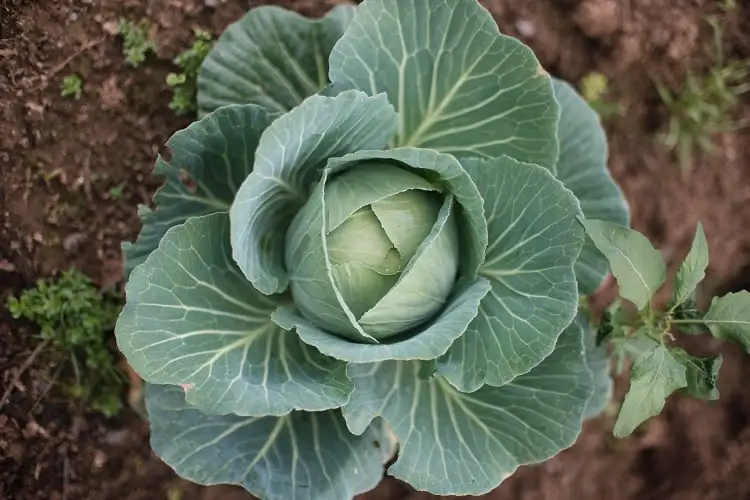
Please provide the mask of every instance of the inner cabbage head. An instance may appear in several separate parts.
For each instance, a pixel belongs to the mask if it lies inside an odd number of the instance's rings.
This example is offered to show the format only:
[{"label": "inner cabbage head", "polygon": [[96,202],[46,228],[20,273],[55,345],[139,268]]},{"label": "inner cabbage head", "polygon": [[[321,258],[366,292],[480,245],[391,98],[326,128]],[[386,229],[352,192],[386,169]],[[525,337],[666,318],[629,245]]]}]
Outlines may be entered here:
[{"label": "inner cabbage head", "polygon": [[[379,340],[400,334],[426,321],[441,309],[450,292],[457,273],[459,256],[455,209],[452,198],[428,183],[416,173],[389,163],[369,162],[363,166],[356,166],[329,179],[324,196],[328,214],[344,205],[357,208],[346,217],[333,221],[328,218],[325,233],[326,261],[318,263],[330,267],[330,278],[344,302],[364,332]],[[310,320],[325,329],[330,326],[307,304],[297,304],[301,312]],[[297,283],[291,291],[297,290],[304,289],[304,283]],[[347,332],[332,331],[347,336]],[[373,194],[386,192],[384,196]],[[392,311],[402,306],[399,312]]]}]

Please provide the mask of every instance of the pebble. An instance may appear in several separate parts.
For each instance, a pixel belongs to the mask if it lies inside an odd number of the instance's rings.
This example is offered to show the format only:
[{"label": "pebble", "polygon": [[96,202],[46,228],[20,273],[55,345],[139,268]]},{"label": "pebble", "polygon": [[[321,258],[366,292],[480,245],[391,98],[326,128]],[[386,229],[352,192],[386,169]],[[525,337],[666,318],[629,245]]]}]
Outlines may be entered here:
[{"label": "pebble", "polygon": [[130,431],[127,429],[119,429],[107,433],[103,438],[103,440],[106,444],[116,446],[120,446],[126,443],[130,436]]},{"label": "pebble", "polygon": [[520,19],[516,21],[514,25],[516,29],[520,35],[526,38],[532,38],[536,33],[536,25],[532,21]]},{"label": "pebble", "polygon": [[65,251],[71,253],[75,253],[79,248],[81,244],[85,239],[85,234],[77,232],[69,235],[64,238],[62,244]]}]

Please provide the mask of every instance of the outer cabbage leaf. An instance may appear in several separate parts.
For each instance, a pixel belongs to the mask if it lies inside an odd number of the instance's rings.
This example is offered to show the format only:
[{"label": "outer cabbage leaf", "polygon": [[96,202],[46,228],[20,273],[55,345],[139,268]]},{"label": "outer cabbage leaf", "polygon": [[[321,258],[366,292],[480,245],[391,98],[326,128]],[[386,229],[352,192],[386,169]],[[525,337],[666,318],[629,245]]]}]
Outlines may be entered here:
[{"label": "outer cabbage leaf", "polygon": [[430,363],[415,361],[387,361],[375,364],[350,364],[347,371],[356,384],[350,402],[342,410],[350,431],[358,434],[366,430],[373,418],[381,417],[389,424],[400,444],[399,457],[387,472],[419,489],[438,494],[478,495],[493,489],[521,465],[544,461],[574,443],[580,431],[582,416],[592,390],[591,374],[586,366],[580,328],[573,327],[562,334],[553,353],[532,371],[501,387],[485,386],[472,393],[460,392],[438,375],[431,377]]},{"label": "outer cabbage leaf", "polygon": [[373,424],[362,436],[354,436],[349,433],[339,411],[309,413],[295,412],[279,417],[242,417],[234,415],[221,416],[205,414],[186,404],[179,387],[147,385],[146,403],[151,425],[151,445],[155,452],[181,476],[199,484],[238,484],[264,500],[342,500],[374,488],[382,478],[383,464],[383,448],[388,447],[388,440],[379,424]]},{"label": "outer cabbage leaf", "polygon": [[322,169],[329,158],[343,155],[364,149],[375,149],[385,147],[396,129],[397,116],[384,95],[369,97],[360,91],[346,91],[334,97],[313,96],[274,122],[262,136],[257,151],[253,172],[245,179],[230,210],[233,255],[245,275],[257,289],[266,294],[280,293],[288,287],[289,279],[284,263],[284,245],[286,231],[293,217],[308,199],[309,191],[320,179]]},{"label": "outer cabbage leaf", "polygon": [[534,165],[524,164],[506,156],[493,160],[467,159],[461,161],[487,201],[484,206],[485,216],[488,222],[489,240],[485,261],[478,273],[490,281],[492,288],[480,305],[478,314],[465,333],[439,361],[440,373],[461,390],[474,391],[484,384],[500,386],[531,370],[551,353],[560,334],[572,322],[578,307],[578,295],[574,266],[583,242],[583,232],[577,220],[580,214],[578,200],[548,170]]},{"label": "outer cabbage leaf", "polygon": [[[557,177],[578,197],[584,217],[602,220],[624,226],[629,226],[629,210],[624,195],[611,176],[607,168],[608,151],[606,137],[598,116],[570,85],[563,81],[553,78],[554,91],[561,108],[561,117],[558,129],[560,145],[560,156],[557,163]],[[608,261],[587,238],[575,267],[580,294],[591,294],[597,290],[609,271]]]},{"label": "outer cabbage leaf", "polygon": [[384,91],[400,115],[399,129],[392,145],[429,148],[459,156],[497,157],[504,154],[554,170],[558,155],[556,131],[559,113],[550,78],[541,68],[532,51],[517,40],[500,34],[492,16],[475,0],[368,0],[357,7],[352,22],[331,53],[329,75],[334,85],[331,89],[353,87],[374,95]]},{"label": "outer cabbage leaf", "polygon": [[200,116],[229,104],[257,104],[272,112],[286,112],[328,84],[328,61],[331,49],[349,24],[354,12],[354,6],[342,5],[333,8],[324,18],[312,20],[293,12],[274,6],[263,6],[252,9],[244,17],[227,28],[204,61],[199,72],[197,97]]},{"label": "outer cabbage leaf", "polygon": [[150,383],[183,385],[188,403],[212,414],[283,415],[294,409],[321,410],[341,407],[346,401],[353,387],[345,374],[344,364],[322,355],[271,321],[270,313],[286,301],[282,296],[263,296],[246,281],[231,258],[228,217],[225,212],[190,218],[187,222],[169,230],[156,250],[133,272],[126,289],[128,300],[116,326],[118,345],[136,372]]},{"label": "outer cabbage leaf", "polygon": [[190,217],[228,210],[240,185],[252,169],[254,156],[261,134],[275,117],[256,105],[228,106],[209,115],[173,135],[166,144],[171,149],[171,158],[168,162],[161,156],[157,159],[155,173],[166,178],[165,183],[157,192],[154,198],[157,210],[152,210],[146,206],[139,206],[142,228],[136,243],[123,243],[123,252],[125,259],[126,276],[151,253],[169,228],[182,223]]}]

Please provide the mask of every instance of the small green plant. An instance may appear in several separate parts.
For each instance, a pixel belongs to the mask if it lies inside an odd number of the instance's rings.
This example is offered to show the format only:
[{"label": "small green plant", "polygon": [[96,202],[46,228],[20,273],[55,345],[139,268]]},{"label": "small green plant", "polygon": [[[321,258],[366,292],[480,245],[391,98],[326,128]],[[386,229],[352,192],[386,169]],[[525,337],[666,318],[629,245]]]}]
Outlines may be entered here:
[{"label": "small green plant", "polygon": [[69,357],[76,383],[65,386],[66,391],[73,397],[82,399],[90,408],[109,417],[117,414],[123,405],[120,396],[123,380],[107,345],[107,335],[113,328],[120,310],[120,305],[113,294],[103,293],[94,286],[88,277],[74,270],[65,271],[57,280],[39,280],[35,288],[27,290],[18,297],[10,297],[7,306],[14,318],[24,318],[38,324],[41,330],[41,337],[49,342],[53,349]]},{"label": "small green plant", "polygon": [[61,86],[61,96],[64,98],[71,97],[77,100],[81,98],[83,91],[83,84],[82,79],[77,75],[73,74],[64,77]]},{"label": "small green plant", "polygon": [[122,198],[124,191],[124,182],[123,184],[119,184],[110,188],[108,194],[109,192],[109,197],[114,200],[118,200],[118,199]]},{"label": "small green plant", "polygon": [[608,78],[600,72],[589,72],[580,82],[582,96],[597,113],[604,119],[621,114],[620,104],[610,100],[610,92]]},{"label": "small green plant", "polygon": [[685,83],[679,92],[673,93],[663,84],[657,82],[657,89],[670,114],[668,131],[662,139],[665,146],[676,153],[679,164],[684,174],[689,174],[693,169],[693,159],[696,149],[705,154],[714,154],[716,149],[713,140],[714,134],[733,130],[737,125],[733,116],[740,96],[750,90],[750,60],[741,60],[727,61],[723,49],[723,32],[717,19],[711,17],[710,22],[713,32],[713,44],[708,50],[715,64],[704,76],[688,71]]},{"label": "small green plant", "polygon": [[[614,430],[616,437],[628,436],[646,420],[660,413],[668,396],[675,392],[705,400],[716,400],[719,396],[716,384],[722,356],[698,357],[677,346],[675,333],[694,334],[709,331],[715,338],[734,341],[750,352],[750,293],[743,291],[713,298],[707,311],[701,311],[696,304],[695,295],[697,287],[704,279],[709,260],[707,241],[702,226],[699,222],[691,248],[680,267],[676,276],[672,298],[666,310],[662,311],[653,306],[653,296],[666,282],[666,267],[662,256],[642,234],[628,228],[597,220],[584,220],[583,224],[589,236],[608,261],[613,275],[618,283],[622,299],[615,302],[604,314],[598,326],[596,344],[608,342],[617,361],[618,371],[622,371],[627,360],[632,361],[629,390],[621,406]],[[636,312],[625,305],[627,301],[635,306]]]},{"label": "small green plant", "polygon": [[137,67],[144,62],[149,52],[154,50],[154,43],[148,39],[148,22],[144,20],[138,23],[133,22],[125,19],[120,19],[118,26],[118,32],[123,38],[123,53],[127,63],[134,67]]},{"label": "small green plant", "polygon": [[180,54],[174,59],[174,63],[182,70],[177,73],[171,73],[167,76],[166,83],[173,89],[173,96],[169,106],[178,116],[190,113],[197,109],[196,98],[198,72],[203,61],[210,51],[213,45],[213,39],[211,33],[198,29],[194,29],[195,38],[190,48]]}]

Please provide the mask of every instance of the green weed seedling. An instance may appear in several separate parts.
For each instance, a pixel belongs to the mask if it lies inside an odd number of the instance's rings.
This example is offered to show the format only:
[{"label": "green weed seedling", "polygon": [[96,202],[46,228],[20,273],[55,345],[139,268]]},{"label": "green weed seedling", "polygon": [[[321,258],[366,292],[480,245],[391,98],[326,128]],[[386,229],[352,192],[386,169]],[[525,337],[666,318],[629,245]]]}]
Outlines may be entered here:
[{"label": "green weed seedling", "polygon": [[[709,259],[706,237],[701,224],[698,225],[691,249],[678,270],[670,303],[664,312],[653,307],[652,297],[666,281],[666,266],[661,255],[642,234],[618,225],[596,220],[585,220],[583,224],[589,236],[608,261],[613,275],[618,283],[622,300],[616,301],[603,316],[598,326],[596,345],[606,342],[612,346],[612,354],[617,360],[618,371],[622,371],[627,360],[632,361],[629,390],[621,406],[614,430],[616,437],[628,436],[643,422],[661,412],[669,395],[676,392],[704,400],[716,400],[719,396],[716,383],[722,360],[722,356],[696,357],[675,344],[675,333],[694,334],[709,331],[714,337],[734,341],[750,352],[750,292],[744,291],[713,298],[707,311],[702,311],[696,306],[695,296],[696,288],[704,278]],[[624,304],[626,300],[636,306],[637,313],[631,314]]]},{"label": "green weed seedling", "polygon": [[120,19],[118,26],[118,32],[123,38],[123,54],[127,63],[136,68],[145,61],[148,53],[154,50],[154,43],[148,39],[148,21],[142,21],[137,23],[124,19]]},{"label": "green weed seedling", "polygon": [[580,82],[581,91],[582,95],[591,107],[600,115],[603,120],[621,114],[621,109],[619,103],[613,102],[610,98],[609,82],[606,76],[598,72],[589,72]]},{"label": "green weed seedling", "polygon": [[81,78],[77,75],[73,74],[64,77],[61,85],[61,96],[64,98],[71,97],[77,100],[81,98],[83,91],[83,83]]},{"label": "green weed seedling", "polygon": [[122,198],[124,191],[124,183],[122,183],[117,185],[110,188],[108,192],[110,198],[114,200],[117,200]]},{"label": "green weed seedling", "polygon": [[103,293],[93,285],[88,277],[74,270],[65,271],[57,280],[39,280],[35,288],[24,291],[19,297],[11,297],[8,301],[8,308],[14,318],[24,318],[39,325],[41,337],[49,342],[52,348],[69,359],[75,375],[75,383],[65,386],[66,391],[74,398],[83,400],[88,407],[109,417],[116,415],[122,407],[121,394],[123,379],[107,346],[107,335],[113,328],[121,308],[113,294]]},{"label": "green weed seedling", "polygon": [[193,112],[197,109],[196,98],[198,72],[203,61],[210,51],[213,45],[213,39],[211,33],[198,29],[194,29],[195,38],[190,48],[180,54],[175,58],[174,63],[180,68],[180,72],[168,74],[166,84],[172,88],[173,96],[169,106],[178,115],[183,115]]},{"label": "green weed seedling", "polygon": [[733,114],[741,95],[750,90],[750,60],[741,60],[727,61],[723,49],[723,32],[717,19],[711,17],[710,22],[713,32],[713,42],[708,51],[714,62],[713,67],[704,75],[699,75],[689,70],[685,83],[679,92],[673,93],[661,83],[657,83],[657,89],[670,114],[668,132],[661,138],[665,146],[676,153],[680,167],[686,176],[693,170],[693,158],[696,150],[706,154],[714,154],[716,149],[713,139],[714,134],[734,130],[737,126]]}]

